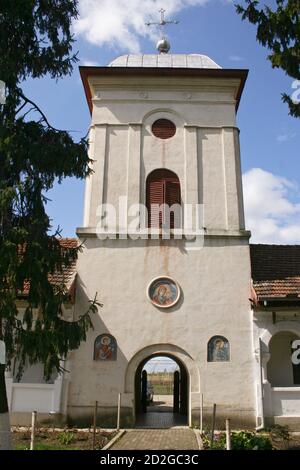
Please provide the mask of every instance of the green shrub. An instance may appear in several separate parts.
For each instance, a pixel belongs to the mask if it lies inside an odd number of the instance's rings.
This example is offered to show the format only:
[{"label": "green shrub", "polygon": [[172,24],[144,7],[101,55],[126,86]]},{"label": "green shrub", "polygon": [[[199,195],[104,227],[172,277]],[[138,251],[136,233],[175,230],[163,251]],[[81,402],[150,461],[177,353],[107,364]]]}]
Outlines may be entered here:
[{"label": "green shrub", "polygon": [[62,431],[64,432],[59,433],[57,437],[57,440],[61,443],[59,444],[66,445],[70,445],[73,441],[74,443],[75,437],[74,433],[66,431]]},{"label": "green shrub", "polygon": [[274,425],[270,430],[270,432],[271,438],[276,439],[281,439],[284,441],[288,441],[290,438],[288,427],[289,426],[284,426],[280,425],[276,424],[278,425]]},{"label": "green shrub", "polygon": [[[241,431],[237,432],[231,432],[231,450],[273,450],[272,444],[268,436],[248,431]],[[223,432],[219,434],[215,435],[214,441],[212,447],[210,444],[210,439],[209,435],[204,436],[203,439],[204,448],[212,450],[226,450],[226,436]]]},{"label": "green shrub", "polygon": [[224,433],[221,433],[215,434],[213,444],[211,448],[211,436],[210,432],[208,432],[202,436],[203,446],[205,450],[224,450],[226,447],[226,438]]},{"label": "green shrub", "polygon": [[270,440],[268,436],[245,431],[238,432],[233,432],[231,438],[231,444],[232,450],[272,450],[272,445]]},{"label": "green shrub", "polygon": [[226,437],[224,433],[220,433],[220,434],[215,435],[212,448],[214,450],[222,450],[226,449]]}]

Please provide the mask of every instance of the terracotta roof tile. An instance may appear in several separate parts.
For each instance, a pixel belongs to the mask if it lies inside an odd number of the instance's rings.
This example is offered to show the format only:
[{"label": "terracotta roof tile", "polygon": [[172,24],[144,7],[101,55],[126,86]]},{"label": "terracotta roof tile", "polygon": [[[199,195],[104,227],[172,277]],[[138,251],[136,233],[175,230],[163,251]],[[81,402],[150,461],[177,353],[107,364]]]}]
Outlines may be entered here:
[{"label": "terracotta roof tile", "polygon": [[270,245],[259,244],[250,246],[251,264],[253,285],[259,301],[265,298],[284,298],[288,297],[295,298],[300,297],[300,245]]},{"label": "terracotta roof tile", "polygon": [[[71,294],[73,298],[75,294],[74,291],[74,280],[76,273],[76,259],[67,267],[63,268],[62,272],[57,272],[51,275],[49,275],[49,279],[52,284],[57,285],[64,284],[68,286],[72,290]],[[78,240],[75,238],[60,238],[59,241],[62,248],[76,248],[78,245]],[[26,296],[29,292],[30,282],[28,281],[24,283],[22,295]]]}]

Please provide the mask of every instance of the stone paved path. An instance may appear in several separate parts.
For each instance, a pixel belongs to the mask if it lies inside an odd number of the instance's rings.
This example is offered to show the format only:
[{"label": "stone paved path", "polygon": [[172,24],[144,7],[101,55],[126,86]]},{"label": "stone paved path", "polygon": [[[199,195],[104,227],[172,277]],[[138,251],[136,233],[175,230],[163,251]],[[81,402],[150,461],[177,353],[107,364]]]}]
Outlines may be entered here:
[{"label": "stone paved path", "polygon": [[128,430],[109,450],[199,450],[196,436],[192,429],[184,428],[178,429],[138,429]]},{"label": "stone paved path", "polygon": [[141,414],[137,416],[136,428],[153,429],[165,429],[172,428],[176,426],[187,426],[187,420],[186,416],[183,416],[177,413],[169,412],[152,412],[148,411],[147,413]]}]

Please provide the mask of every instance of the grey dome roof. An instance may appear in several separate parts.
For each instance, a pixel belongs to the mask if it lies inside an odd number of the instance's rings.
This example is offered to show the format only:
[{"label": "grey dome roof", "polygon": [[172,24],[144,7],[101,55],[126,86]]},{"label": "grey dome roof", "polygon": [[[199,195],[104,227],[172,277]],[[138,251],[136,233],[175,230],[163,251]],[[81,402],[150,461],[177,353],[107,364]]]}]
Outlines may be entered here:
[{"label": "grey dome roof", "polygon": [[137,67],[182,68],[193,68],[197,69],[201,68],[216,69],[222,68],[206,55],[198,54],[128,54],[118,57],[108,64],[109,67]]}]

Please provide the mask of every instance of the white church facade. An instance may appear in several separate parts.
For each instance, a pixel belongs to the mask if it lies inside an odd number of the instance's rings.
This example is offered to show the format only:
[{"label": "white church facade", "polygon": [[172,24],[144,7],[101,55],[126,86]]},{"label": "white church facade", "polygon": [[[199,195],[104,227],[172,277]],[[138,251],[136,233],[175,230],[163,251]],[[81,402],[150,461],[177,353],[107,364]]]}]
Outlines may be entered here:
[{"label": "white church facade", "polygon": [[[74,300],[66,309],[74,319],[87,309],[88,303],[97,294],[103,306],[93,318],[94,329],[89,331],[87,340],[68,359],[65,373],[45,384],[37,366],[17,384],[11,373],[7,372],[7,386],[13,423],[25,422],[34,408],[44,420],[53,411],[72,424],[85,425],[92,423],[94,402],[98,401],[99,421],[102,427],[116,424],[118,398],[121,393],[121,427],[135,426],[144,410],[142,371],[149,358],[165,356],[172,359],[179,365],[178,410],[186,425],[199,425],[201,399],[204,406],[204,420],[211,420],[212,406],[217,404],[217,421],[221,427],[226,418],[231,418],[233,426],[252,428],[279,423],[300,430],[300,366],[292,362],[293,344],[300,336],[300,246],[249,245],[250,232],[245,229],[239,141],[236,115],[247,76],[247,70],[223,69],[208,57],[197,54],[122,55],[106,67],[81,67],[80,71],[91,116],[89,150],[93,163],[93,172],[86,182],[83,226],[77,229],[78,240],[68,242],[82,244],[83,249],[69,278]],[[145,220],[143,233],[133,229],[138,205],[141,220]],[[162,204],[165,209],[175,204],[178,210],[168,216],[156,207]],[[116,208],[116,217],[106,217],[111,207]],[[166,234],[164,223],[167,218],[171,228]]]}]

